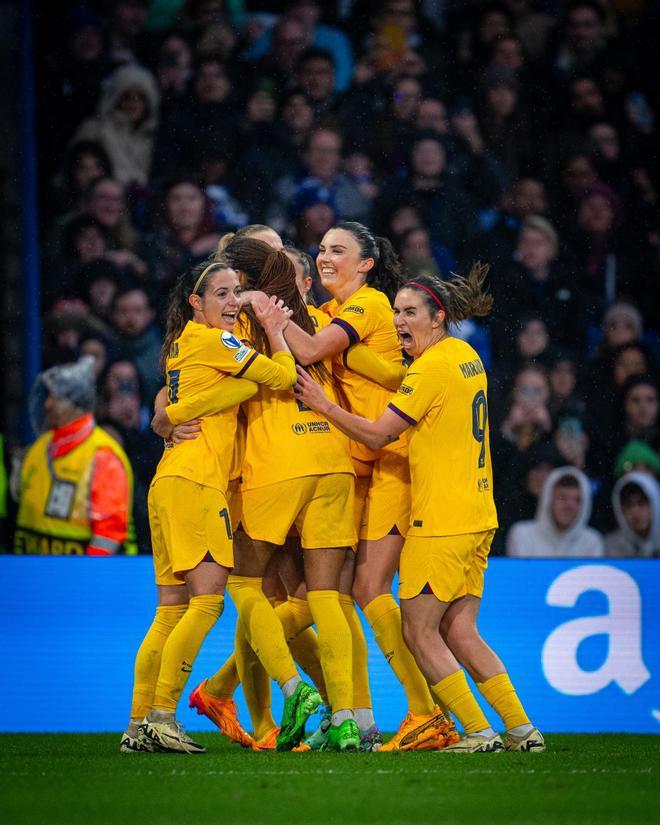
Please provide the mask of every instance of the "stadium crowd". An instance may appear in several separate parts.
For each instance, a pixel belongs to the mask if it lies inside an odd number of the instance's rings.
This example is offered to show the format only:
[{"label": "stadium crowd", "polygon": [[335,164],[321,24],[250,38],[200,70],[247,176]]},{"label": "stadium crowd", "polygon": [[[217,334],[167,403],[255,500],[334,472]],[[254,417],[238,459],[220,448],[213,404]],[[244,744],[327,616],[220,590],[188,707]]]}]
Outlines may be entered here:
[{"label": "stadium crowd", "polygon": [[[311,0],[253,3],[236,0],[92,0],[84,4],[69,3],[58,21],[45,11],[37,25],[45,368],[91,354],[97,361],[97,419],[122,445],[134,469],[136,534],[141,552],[149,552],[146,494],[162,448],[149,426],[154,398],[163,381],[159,366],[164,306],[175,277],[213,252],[222,234],[250,223],[266,223],[314,258],[323,235],[337,220],[359,220],[392,240],[409,274],[466,272],[474,260],[489,262],[494,309],[486,321],[468,320],[452,331],[475,346],[488,372],[495,493],[501,527],[492,552],[513,555],[660,555],[660,408],[657,359],[660,354],[660,220],[656,114],[660,107],[654,55],[660,15],[656,4],[611,0],[471,2],[392,0],[327,3]],[[316,274],[311,292],[317,305],[328,298]]]}]

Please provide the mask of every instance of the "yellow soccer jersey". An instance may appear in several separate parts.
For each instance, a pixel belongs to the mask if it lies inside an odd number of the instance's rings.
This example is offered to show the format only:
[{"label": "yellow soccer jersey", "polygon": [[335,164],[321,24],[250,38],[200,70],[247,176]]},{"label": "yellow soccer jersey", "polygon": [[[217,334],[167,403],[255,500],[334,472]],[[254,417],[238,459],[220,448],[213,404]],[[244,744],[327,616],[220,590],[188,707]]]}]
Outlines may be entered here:
[{"label": "yellow soccer jersey", "polygon": [[[393,311],[386,294],[365,284],[341,305],[334,299],[324,305],[323,309],[332,316],[332,323],[337,324],[346,332],[352,345],[361,342],[392,363],[402,363],[402,350],[393,324]],[[377,383],[350,370],[345,364],[343,354],[334,359],[333,365],[334,372],[340,382],[350,404],[351,412],[372,420],[377,419],[392,396],[391,392]],[[363,461],[373,461],[379,454],[362,445],[351,441],[351,452],[354,457]],[[404,434],[400,439],[384,449],[399,452],[406,452],[406,438]]]},{"label": "yellow soccer jersey", "polygon": [[[348,439],[322,415],[312,411],[296,399],[291,392],[278,392],[261,386],[256,396],[244,404],[247,417],[247,441],[242,473],[242,489],[253,489],[278,482],[307,476],[334,473],[354,473],[350,456]],[[329,324],[332,319],[318,308],[308,305],[308,312],[317,329]],[[335,399],[334,388],[327,382],[323,387],[329,396]],[[331,363],[326,362],[329,371]]]},{"label": "yellow soccer jersey", "polygon": [[493,497],[493,484],[489,440],[487,394],[487,381],[483,366],[475,350],[466,343],[453,337],[449,337],[429,348],[411,365],[397,393],[392,398],[388,407],[411,425],[408,442],[412,495],[411,525],[407,536],[442,536],[481,532],[497,527],[497,517]]},{"label": "yellow soccer jersey", "polygon": [[215,415],[208,415],[209,406],[214,395],[222,394],[222,379],[230,375],[248,378],[258,383],[263,382],[279,389],[291,388],[295,382],[295,362],[289,352],[276,353],[271,360],[242,343],[231,333],[190,321],[172,345],[166,364],[169,405],[176,409],[176,415],[167,414],[173,422],[189,420],[203,413],[201,434],[198,438],[167,447],[156,471],[155,479],[166,476],[178,476],[226,492],[234,451],[238,405]]}]

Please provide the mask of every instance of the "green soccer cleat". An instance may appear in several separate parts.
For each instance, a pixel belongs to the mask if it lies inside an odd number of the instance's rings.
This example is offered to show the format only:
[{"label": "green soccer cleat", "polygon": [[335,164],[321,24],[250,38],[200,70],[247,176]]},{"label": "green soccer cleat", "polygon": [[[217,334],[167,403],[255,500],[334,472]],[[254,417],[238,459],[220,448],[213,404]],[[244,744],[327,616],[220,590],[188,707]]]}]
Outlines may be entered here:
[{"label": "green soccer cleat", "polygon": [[337,726],[331,726],[327,735],[327,740],[323,749],[327,751],[343,752],[352,751],[357,752],[360,748],[361,738],[359,728],[353,719],[348,719]]},{"label": "green soccer cleat", "polygon": [[331,726],[331,720],[332,712],[330,707],[326,705],[321,710],[321,720],[319,725],[313,733],[305,739],[305,744],[312,750],[322,750],[327,740],[328,732]]},{"label": "green soccer cleat", "polygon": [[277,738],[276,751],[290,751],[300,743],[305,734],[305,723],[310,716],[314,714],[323,701],[317,690],[308,684],[300,681],[293,694],[286,699],[283,712],[280,732]]}]

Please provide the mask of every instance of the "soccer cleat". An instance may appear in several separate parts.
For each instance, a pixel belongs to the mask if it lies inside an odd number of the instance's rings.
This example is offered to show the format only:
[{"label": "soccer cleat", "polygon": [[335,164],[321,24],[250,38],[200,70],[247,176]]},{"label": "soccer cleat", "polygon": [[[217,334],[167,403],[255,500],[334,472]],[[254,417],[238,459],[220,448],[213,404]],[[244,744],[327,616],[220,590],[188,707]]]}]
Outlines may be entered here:
[{"label": "soccer cleat", "polygon": [[220,731],[232,741],[237,743],[246,748],[253,748],[254,740],[243,728],[238,719],[236,704],[231,698],[220,698],[212,695],[206,689],[207,679],[190,693],[189,706],[197,709],[198,715],[205,715],[218,727]]},{"label": "soccer cleat", "polygon": [[381,732],[378,727],[374,724],[366,731],[360,731],[360,744],[359,748],[360,752],[367,752],[380,750],[383,744]]},{"label": "soccer cleat", "polygon": [[155,752],[155,748],[150,741],[146,739],[143,734],[138,734],[137,737],[132,736],[127,732],[123,732],[120,743],[120,752],[125,753],[150,752]]},{"label": "soccer cleat", "polygon": [[506,750],[504,744],[498,733],[491,737],[478,734],[470,735],[464,737],[454,744],[444,747],[441,752],[460,753],[472,753],[484,752],[492,753]]},{"label": "soccer cleat", "polygon": [[358,727],[353,719],[347,719],[339,725],[333,725],[329,728],[326,741],[322,748],[325,751],[345,752],[350,751],[358,751],[360,747],[360,732]]},{"label": "soccer cleat", "polygon": [[534,727],[528,734],[521,736],[517,736],[509,732],[505,733],[503,738],[504,746],[507,751],[528,752],[536,752],[540,753],[545,751],[545,744],[543,736],[538,729]]},{"label": "soccer cleat", "polygon": [[415,715],[409,712],[402,722],[397,732],[392,739],[380,748],[378,752],[408,751],[413,750],[432,750],[444,747],[445,737],[443,731],[447,721],[443,714],[436,708],[432,715]]},{"label": "soccer cleat", "polygon": [[312,748],[303,742],[300,743],[300,744],[292,749],[292,752],[311,752]]},{"label": "soccer cleat", "polygon": [[321,720],[319,725],[313,733],[305,739],[304,743],[310,750],[321,750],[327,739],[328,732],[331,726],[331,722],[332,712],[330,707],[326,705],[321,708]]},{"label": "soccer cleat", "polygon": [[318,708],[322,703],[322,698],[316,689],[301,680],[297,686],[293,694],[285,700],[280,733],[277,738],[276,751],[290,751],[299,744],[305,733],[305,724],[307,720]]},{"label": "soccer cleat", "polygon": [[141,727],[147,740],[153,745],[155,750],[161,752],[172,752],[192,754],[205,753],[205,747],[193,741],[185,732],[184,728],[176,719],[172,718],[159,722],[147,720]]},{"label": "soccer cleat", "polygon": [[252,749],[256,751],[275,750],[276,746],[277,737],[280,731],[279,727],[273,727],[261,738],[253,741]]}]

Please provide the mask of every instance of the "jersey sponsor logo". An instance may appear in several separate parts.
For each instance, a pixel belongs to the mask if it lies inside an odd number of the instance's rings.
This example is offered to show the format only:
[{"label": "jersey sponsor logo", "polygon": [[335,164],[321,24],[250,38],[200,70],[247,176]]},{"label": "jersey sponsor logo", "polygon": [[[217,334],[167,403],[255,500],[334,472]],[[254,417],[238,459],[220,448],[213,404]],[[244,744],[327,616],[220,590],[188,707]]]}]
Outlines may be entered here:
[{"label": "jersey sponsor logo", "polygon": [[351,305],[347,307],[346,307],[344,311],[347,312],[351,312],[362,315],[365,311],[363,307],[358,305]]},{"label": "jersey sponsor logo", "polygon": [[223,345],[229,349],[234,350],[240,350],[241,346],[243,346],[239,340],[233,334],[226,331],[221,332],[221,341]]},{"label": "jersey sponsor logo", "polygon": [[302,435],[307,433],[311,434],[320,433],[327,433],[331,432],[330,426],[327,421],[313,421],[305,423],[299,422],[293,424],[291,428],[294,434],[298,435]]},{"label": "jersey sponsor logo", "polygon": [[471,361],[458,364],[458,366],[464,378],[470,378],[484,373],[485,371],[483,365],[479,359],[475,359]]},{"label": "jersey sponsor logo", "polygon": [[413,393],[413,388],[403,383],[402,383],[397,391],[405,395],[409,395]]},{"label": "jersey sponsor logo", "polygon": [[241,362],[248,356],[250,352],[250,348],[248,346],[242,345],[233,357],[236,362]]}]

